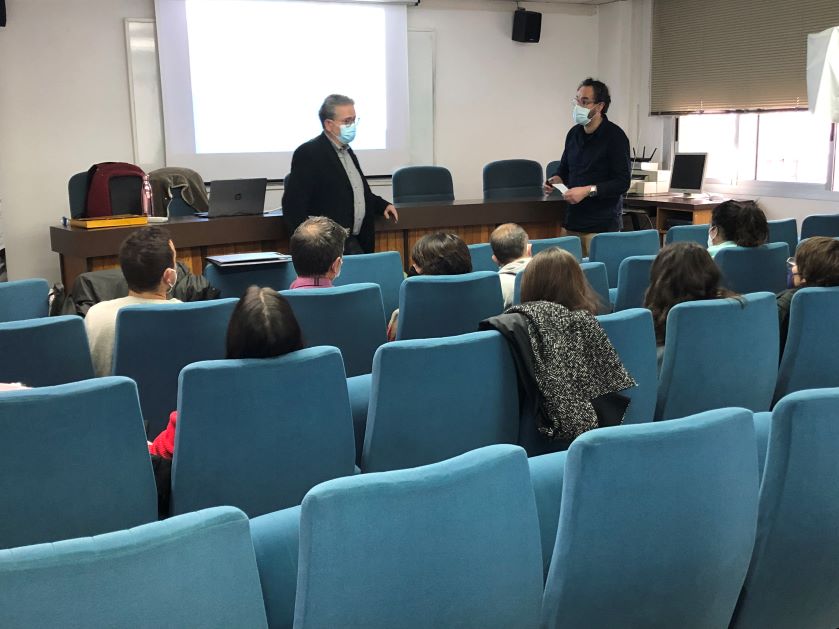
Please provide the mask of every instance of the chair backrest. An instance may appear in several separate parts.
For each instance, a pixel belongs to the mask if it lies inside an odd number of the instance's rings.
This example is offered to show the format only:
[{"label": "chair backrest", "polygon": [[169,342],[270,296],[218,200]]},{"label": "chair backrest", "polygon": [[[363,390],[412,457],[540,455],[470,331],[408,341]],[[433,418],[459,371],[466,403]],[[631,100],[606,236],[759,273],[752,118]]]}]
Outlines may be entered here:
[{"label": "chair backrest", "polygon": [[332,347],[314,347],[276,358],[260,359],[207,361],[190,365],[182,371],[179,386],[178,422],[172,473],[171,512],[177,514],[218,505],[233,505],[254,516],[299,504],[306,492],[319,482],[354,472],[355,451],[350,406],[340,353]]},{"label": "chair backrest", "polygon": [[187,216],[191,216],[195,213],[195,209],[186,202],[183,198],[183,190],[182,186],[171,189],[172,197],[166,207],[166,215],[171,218]]},{"label": "chair backrest", "polygon": [[596,317],[618,353],[624,366],[636,382],[637,386],[623,393],[632,399],[623,419],[624,424],[653,421],[656,406],[658,382],[656,344],[652,315],[648,309],[636,308]]},{"label": "chair backrest", "polygon": [[743,409],[720,409],[670,422],[604,428],[583,434],[569,447],[564,473],[559,524],[543,601],[543,627],[726,627],[736,603],[754,544],[758,486],[757,454],[751,413]]},{"label": "chair backrest", "polygon": [[472,268],[473,272],[482,271],[498,272],[499,266],[492,260],[493,252],[490,243],[480,243],[467,245],[472,263]]},{"label": "chair backrest", "polygon": [[480,321],[503,312],[503,300],[498,273],[485,271],[458,275],[420,276],[406,278],[400,289],[400,308],[397,339],[427,338],[457,335],[476,331]]},{"label": "chair backrest", "polygon": [[545,174],[545,178],[546,180],[557,173],[560,164],[560,160],[553,160],[555,161],[550,161],[546,167]]},{"label": "chair backrest", "polygon": [[779,350],[778,315],[775,295],[768,293],[755,293],[732,299],[719,299],[681,303],[671,309],[667,317],[666,340],[660,373],[656,419],[671,419],[710,409],[735,406],[748,408],[755,412],[769,410],[776,382]]},{"label": "chair backrest", "polygon": [[288,290],[281,293],[289,302],[300,325],[305,345],[309,347],[323,345],[335,346],[341,350],[347,377],[370,373],[372,369],[373,357],[378,347],[387,341],[386,333],[387,323],[383,308],[380,288],[377,284],[364,283],[330,288]]},{"label": "chair backrest", "polygon": [[447,168],[439,166],[410,166],[401,168],[392,173],[393,203],[416,203],[440,201],[454,201],[453,185],[451,173]]},{"label": "chair backrest", "polygon": [[780,364],[775,395],[776,401],[788,394],[799,390],[832,387],[839,387],[839,336],[836,325],[839,320],[839,287],[821,288],[801,288],[794,294],[790,308],[788,335]]},{"label": "chair backrest", "polygon": [[639,308],[643,306],[645,294],[650,283],[650,271],[656,256],[651,254],[644,256],[631,256],[624,259],[620,264],[618,272],[618,279],[614,310],[619,311],[631,308]]},{"label": "chair backrest", "polygon": [[796,629],[800,627],[835,627],[839,622],[839,486],[836,481],[839,476],[839,388],[797,392],[783,399],[773,411],[764,473],[760,489],[757,537],[749,570],[731,627],[735,629],[759,628]]},{"label": "chair backrest", "polygon": [[605,263],[610,287],[617,287],[618,272],[620,264],[626,257],[642,255],[657,255],[659,248],[659,234],[657,230],[640,230],[625,232],[609,232],[596,234],[592,239],[589,250],[589,260],[595,262],[599,261]]},{"label": "chair backrest", "polygon": [[485,199],[507,199],[519,197],[538,196],[542,195],[543,173],[541,165],[536,161],[524,159],[511,159],[490,162],[483,167],[483,193]]},{"label": "chair backrest", "polygon": [[361,467],[365,471],[382,471],[416,466],[436,462],[482,446],[498,443],[515,443],[518,435],[519,414],[516,369],[508,344],[499,332],[487,331],[446,338],[412,340],[389,343],[378,350],[375,358]]},{"label": "chair backrest", "polygon": [[86,171],[72,175],[68,181],[68,197],[71,218],[79,218],[84,216],[86,208],[86,203],[88,184],[88,172]]},{"label": "chair backrest", "polygon": [[0,547],[7,548],[114,531],[157,519],[157,501],[154,478],[146,444],[135,384],[126,378],[108,377],[51,387],[4,392],[0,396],[0,440],[9,446],[0,459],[0,500],[6,506],[0,522]]},{"label": "chair backrest", "polygon": [[790,255],[795,255],[798,243],[797,219],[791,218],[786,219],[772,220],[767,221],[769,232],[769,237],[768,242],[784,242],[788,245]]},{"label": "chair backrest", "polygon": [[[611,312],[608,281],[605,263],[600,262],[582,262],[580,266],[590,286],[597,296],[600,302],[600,315]],[[522,272],[516,273],[514,285],[514,304],[520,304],[521,290]]]},{"label": "chair backrest", "polygon": [[839,237],[839,214],[831,215],[813,215],[805,217],[802,222],[800,240],[816,236]]},{"label": "chair backrest", "polygon": [[238,299],[223,299],[212,301],[178,304],[129,306],[121,309],[117,314],[113,359],[113,374],[130,377],[137,383],[143,416],[148,425],[148,435],[153,438],[166,427],[170,412],[176,408],[177,400],[178,377],[183,367],[194,362],[224,358],[227,328],[230,317]]},{"label": "chair backrest", "polygon": [[291,262],[286,262],[275,264],[264,264],[248,266],[236,266],[224,268],[208,263],[204,269],[203,275],[211,285],[219,290],[221,298],[240,298],[249,286],[253,285],[272,288],[277,291],[286,290],[297,277],[297,275]]},{"label": "chair backrest", "polygon": [[385,315],[387,318],[398,307],[399,295],[399,290],[404,277],[401,254],[395,251],[386,251],[377,253],[344,255],[340,274],[333,282],[334,286],[371,282],[380,286]]},{"label": "chair backrest", "polygon": [[330,481],[312,489],[303,501],[300,522],[300,558],[294,626],[298,629],[324,627],[479,627],[483,629],[537,628],[542,588],[541,554],[536,509],[525,452],[510,445],[483,448],[434,465],[378,474],[366,474]]},{"label": "chair backrest", "polygon": [[574,255],[578,261],[582,261],[582,246],[580,238],[577,235],[552,238],[531,240],[532,248],[532,256],[546,249],[552,247],[556,247],[568,251]]},{"label": "chair backrest", "polygon": [[729,289],[739,293],[748,293],[764,291],[776,293],[783,291],[787,286],[787,270],[786,261],[790,254],[785,242],[775,242],[755,247],[727,247],[718,251],[714,258],[723,275],[723,283]]},{"label": "chair backrest", "polygon": [[669,228],[665,234],[664,245],[680,242],[695,242],[706,248],[708,241],[709,224],[700,224],[698,225],[676,225]]},{"label": "chair backrest", "polygon": [[27,279],[7,282],[0,282],[0,323],[21,320],[48,317],[48,301],[49,285],[46,279]]},{"label": "chair backrest", "polygon": [[234,508],[226,507],[194,513],[117,532],[18,549],[0,551],[0,625],[7,627],[121,627],[157,624],[181,627],[267,627],[258,574],[246,516]]},{"label": "chair backrest", "polygon": [[29,386],[38,387],[69,383],[93,378],[94,374],[84,322],[79,316],[61,316],[0,323],[0,373],[0,382],[21,382]]}]

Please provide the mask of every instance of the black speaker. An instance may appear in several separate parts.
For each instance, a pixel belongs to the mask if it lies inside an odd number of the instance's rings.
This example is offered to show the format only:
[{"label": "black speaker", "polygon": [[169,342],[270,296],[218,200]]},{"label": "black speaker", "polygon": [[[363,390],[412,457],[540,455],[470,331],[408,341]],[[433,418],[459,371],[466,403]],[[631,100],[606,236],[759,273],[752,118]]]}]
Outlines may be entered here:
[{"label": "black speaker", "polygon": [[0,27],[6,27],[6,11],[5,0],[0,0]]},{"label": "black speaker", "polygon": [[542,13],[530,11],[523,9],[519,9],[514,12],[512,39],[515,41],[529,43],[538,43],[540,39]]}]

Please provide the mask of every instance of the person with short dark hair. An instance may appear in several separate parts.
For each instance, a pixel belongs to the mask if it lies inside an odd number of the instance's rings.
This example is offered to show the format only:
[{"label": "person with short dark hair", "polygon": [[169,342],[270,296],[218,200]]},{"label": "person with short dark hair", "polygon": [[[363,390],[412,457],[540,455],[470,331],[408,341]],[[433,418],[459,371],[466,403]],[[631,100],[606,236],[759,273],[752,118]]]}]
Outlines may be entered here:
[{"label": "person with short dark hair", "polygon": [[601,307],[600,300],[589,284],[575,256],[567,251],[554,246],[535,255],[523,273],[521,284],[521,303],[537,301],[548,301],[559,304],[572,311],[581,310],[595,316]]},{"label": "person with short dark hair", "polygon": [[[412,264],[409,270],[409,276],[424,275],[458,275],[472,272],[472,263],[468,248],[464,241],[454,233],[436,232],[421,237],[415,244],[412,250],[411,257]],[[392,313],[387,329],[387,337],[389,341],[395,340],[398,326],[398,319],[399,309]]]},{"label": "person with short dark hair", "polygon": [[730,200],[721,203],[712,210],[708,241],[708,252],[713,258],[720,249],[737,246],[742,247],[755,247],[765,244],[769,238],[768,224],[765,214],[753,200],[742,201]]},{"label": "person with short dark hair", "polygon": [[[227,331],[226,344],[226,359],[270,358],[284,355],[304,348],[300,326],[287,300],[273,289],[250,286],[238,302],[231,316]],[[177,411],[172,411],[167,428],[163,431],[148,445],[150,454],[171,460],[174,452],[177,417]]]},{"label": "person with short dark hair", "polygon": [[90,308],[84,318],[95,374],[99,376],[111,375],[112,370],[112,358],[117,314],[124,306],[150,304],[173,304],[182,303],[177,299],[168,297],[177,280],[176,252],[168,231],[160,227],[152,226],[138,229],[124,240],[119,249],[119,263],[129,289],[129,296],[97,303]]},{"label": "person with short dark hair", "polygon": [[667,317],[671,309],[678,304],[686,302],[738,296],[723,286],[721,272],[708,253],[702,246],[694,242],[680,242],[664,246],[656,257],[650,270],[650,285],[645,293],[644,306],[652,311],[657,344],[661,347],[665,343]]},{"label": "person with short dark hair", "polygon": [[584,255],[588,255],[589,243],[596,233],[618,231],[621,227],[624,194],[629,188],[631,177],[629,142],[623,130],[606,117],[611,101],[608,87],[601,81],[588,77],[579,84],[572,111],[574,125],[566,136],[564,151],[556,172],[550,173],[545,185],[545,193],[552,193],[554,184],[564,184],[568,189],[563,196],[568,205],[564,221],[564,234],[580,236]]},{"label": "person with short dark hair", "polygon": [[506,223],[497,227],[490,235],[490,244],[493,252],[492,259],[499,267],[499,276],[505,308],[512,305],[514,294],[515,276],[524,269],[531,260],[531,247],[526,230],[514,223]]},{"label": "person with short dark hair", "polygon": [[298,276],[289,288],[316,288],[331,287],[333,281],[340,273],[347,230],[328,217],[319,216],[309,218],[294,231],[290,240],[290,251],[293,265]]},{"label": "person with short dark hair", "polygon": [[832,287],[839,286],[839,241],[833,238],[820,236],[806,239],[799,245],[794,257],[788,261],[791,269],[793,288],[783,291],[777,295],[777,303],[779,311],[780,348],[782,353],[786,342],[789,324],[789,313],[793,296],[800,288],[811,287]]},{"label": "person with short dark hair", "polygon": [[332,94],[325,99],[318,113],[323,130],[320,135],[297,148],[292,156],[291,171],[285,180],[282,204],[283,213],[289,232],[293,232],[309,216],[328,216],[350,231],[344,247],[346,253],[373,253],[375,244],[374,223],[377,215],[398,221],[398,214],[394,206],[372,192],[364,176],[357,158],[350,146],[355,137],[358,121],[353,100],[344,95]]}]

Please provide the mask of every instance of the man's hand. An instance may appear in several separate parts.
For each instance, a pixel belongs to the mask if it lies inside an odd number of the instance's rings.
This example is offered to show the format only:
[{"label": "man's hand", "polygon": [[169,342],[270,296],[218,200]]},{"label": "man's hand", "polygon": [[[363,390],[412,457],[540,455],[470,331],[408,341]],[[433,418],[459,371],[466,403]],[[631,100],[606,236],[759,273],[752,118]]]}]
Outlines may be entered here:
[{"label": "man's hand", "polygon": [[550,194],[554,191],[553,184],[558,183],[563,183],[561,179],[558,175],[556,175],[549,178],[543,185],[543,190],[545,194]]},{"label": "man's hand", "polygon": [[398,223],[398,213],[394,205],[390,204],[384,209],[384,217],[388,219],[392,219],[394,222]]},{"label": "man's hand", "polygon": [[591,186],[581,186],[579,187],[570,188],[563,196],[564,200],[571,204],[576,204],[587,197],[591,191]]}]

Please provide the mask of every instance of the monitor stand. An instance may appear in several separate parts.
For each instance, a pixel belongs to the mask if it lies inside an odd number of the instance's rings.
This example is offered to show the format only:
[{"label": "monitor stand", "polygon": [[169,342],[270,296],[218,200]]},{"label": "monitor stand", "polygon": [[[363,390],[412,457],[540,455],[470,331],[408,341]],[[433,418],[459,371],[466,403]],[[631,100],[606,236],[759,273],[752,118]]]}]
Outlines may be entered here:
[{"label": "monitor stand", "polygon": [[692,199],[700,199],[706,196],[706,193],[691,193],[686,192],[682,193],[678,193],[673,196],[677,198]]}]

